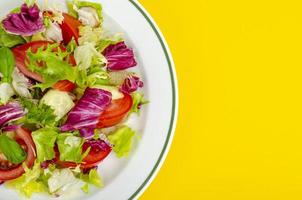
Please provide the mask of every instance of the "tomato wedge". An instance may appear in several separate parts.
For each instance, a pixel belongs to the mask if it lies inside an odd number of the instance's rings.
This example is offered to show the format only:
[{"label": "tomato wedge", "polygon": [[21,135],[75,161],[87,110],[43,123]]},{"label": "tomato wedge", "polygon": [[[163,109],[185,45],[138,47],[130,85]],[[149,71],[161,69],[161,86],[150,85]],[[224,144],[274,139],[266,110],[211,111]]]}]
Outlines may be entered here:
[{"label": "tomato wedge", "polygon": [[63,41],[66,46],[73,38],[74,38],[77,43],[78,43],[79,33],[79,27],[82,25],[80,21],[68,14],[64,13],[63,14],[64,19],[61,25],[62,32],[63,36]]},{"label": "tomato wedge", "polygon": [[[16,65],[21,72],[26,76],[40,82],[43,82],[43,79],[41,75],[33,72],[28,69],[26,65],[26,59],[27,61],[26,52],[30,47],[33,52],[36,52],[39,48],[44,47],[46,48],[48,44],[53,44],[52,42],[46,41],[35,41],[19,46],[18,46],[12,49],[16,61]],[[63,80],[54,85],[54,88],[62,91],[66,91],[68,92],[74,89],[75,88],[75,84],[67,80]],[[69,61],[71,65],[75,66],[76,64],[73,54],[69,56]],[[60,44],[60,48],[62,51],[66,51],[66,48]]]},{"label": "tomato wedge", "polygon": [[[92,146],[87,142],[86,141],[83,145],[82,152],[85,152],[89,147],[91,148],[89,154],[85,157],[80,165],[80,168],[83,169],[88,169],[92,168],[96,166],[107,157],[110,153],[112,149],[108,145],[108,148],[104,150],[102,150],[94,146]],[[60,161],[59,156],[59,152],[57,148],[55,148],[56,156],[55,162],[62,167],[67,168],[73,168],[77,167],[78,164],[73,162]]]},{"label": "tomato wedge", "polygon": [[[20,128],[16,130],[16,134],[15,139],[21,146],[24,146],[24,148],[27,153],[27,157],[25,161],[24,162],[29,169],[33,166],[36,157],[35,150],[35,146],[33,141],[31,137],[31,133],[25,129],[21,128]],[[20,165],[10,167],[9,165],[6,169],[0,169],[0,182],[15,179],[19,177],[25,172],[23,167],[22,164],[18,164]]]},{"label": "tomato wedge", "polygon": [[101,115],[99,119],[99,122],[97,126],[99,128],[104,128],[113,126],[121,122],[128,114],[131,109],[133,102],[131,95],[124,93],[124,97],[121,99],[113,100],[111,104],[109,106]]}]

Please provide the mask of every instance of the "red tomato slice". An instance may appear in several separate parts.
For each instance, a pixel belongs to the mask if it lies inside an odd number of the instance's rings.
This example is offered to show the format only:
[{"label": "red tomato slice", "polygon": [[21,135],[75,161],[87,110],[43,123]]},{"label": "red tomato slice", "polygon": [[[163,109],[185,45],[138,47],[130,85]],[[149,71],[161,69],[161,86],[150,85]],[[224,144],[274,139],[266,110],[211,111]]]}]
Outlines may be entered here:
[{"label": "red tomato slice", "polygon": [[[107,157],[110,153],[112,149],[110,147],[108,150],[104,151],[98,149],[93,147],[92,146],[89,153],[83,160],[81,165],[80,163],[80,168],[83,169],[88,169],[92,168],[96,166]],[[78,164],[77,164],[73,162],[60,161],[59,158],[59,152],[57,148],[55,148],[56,156],[56,163],[62,167],[67,168],[73,168],[77,167]],[[90,146],[87,142],[83,144],[83,147],[82,152],[85,152]]]},{"label": "red tomato slice", "polygon": [[122,99],[114,100],[112,102],[109,106],[101,115],[99,119],[99,123],[98,123],[97,127],[100,128],[110,127],[115,125],[121,122],[127,115],[131,109],[133,102],[131,95],[124,93],[124,97]]},{"label": "red tomato slice", "polygon": [[69,92],[75,89],[76,85],[75,87],[75,84],[67,80],[63,80],[58,82],[52,87],[55,89],[62,91]]},{"label": "red tomato slice", "polygon": [[62,22],[61,27],[63,35],[63,41],[66,46],[73,38],[74,38],[77,43],[78,43],[79,33],[79,27],[82,25],[80,21],[73,17],[68,14],[64,13],[63,12],[64,21]]},{"label": "red tomato slice", "polygon": [[[31,137],[31,133],[26,130],[22,128],[20,128],[16,131],[16,135],[15,138],[18,143],[25,146],[24,150],[25,149],[27,153],[27,157],[25,161],[24,162],[28,168],[31,168],[33,165],[36,157],[35,150],[35,146],[33,141]],[[22,164],[19,164],[19,165],[3,170],[5,169],[0,169],[0,182],[3,181],[5,181],[15,179],[19,177],[25,172],[23,167]]]},{"label": "red tomato slice", "polygon": [[[53,44],[52,42],[46,41],[35,41],[19,46],[18,46],[12,49],[16,61],[16,65],[21,72],[26,76],[43,83],[43,79],[41,75],[33,72],[28,69],[25,63],[26,59],[27,60],[26,56],[26,52],[30,47],[33,52],[37,52],[38,48],[44,47],[46,48],[48,44]],[[62,87],[62,91],[68,91],[66,92],[73,90],[75,86],[76,85],[67,80],[62,80],[64,81],[60,81],[54,85],[54,88],[60,90]],[[69,55],[69,61],[74,67],[76,64],[75,59],[73,55]],[[60,48],[62,51],[66,51],[66,48],[60,44]]]}]

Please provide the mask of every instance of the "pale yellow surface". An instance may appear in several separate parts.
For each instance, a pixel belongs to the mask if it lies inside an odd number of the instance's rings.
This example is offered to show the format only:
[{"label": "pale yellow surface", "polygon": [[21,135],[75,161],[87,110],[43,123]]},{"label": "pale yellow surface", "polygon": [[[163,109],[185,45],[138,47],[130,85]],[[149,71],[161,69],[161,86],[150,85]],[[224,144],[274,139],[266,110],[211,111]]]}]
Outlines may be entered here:
[{"label": "pale yellow surface", "polygon": [[277,0],[181,0],[139,0],[155,19],[166,37],[174,56],[179,81],[180,97],[180,114],[174,142],[165,164],[155,180],[141,198],[143,200],[173,200],[177,199],[232,200],[263,200],[289,200],[302,199],[302,9],[302,1],[298,0],[281,1]]}]

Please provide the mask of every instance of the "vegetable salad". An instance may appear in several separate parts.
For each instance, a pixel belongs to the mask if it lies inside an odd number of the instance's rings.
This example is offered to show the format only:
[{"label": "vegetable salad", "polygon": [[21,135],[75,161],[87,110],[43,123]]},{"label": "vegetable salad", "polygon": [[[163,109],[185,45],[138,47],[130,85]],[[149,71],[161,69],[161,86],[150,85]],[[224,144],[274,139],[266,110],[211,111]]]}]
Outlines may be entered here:
[{"label": "vegetable salad", "polygon": [[56,197],[65,193],[72,187],[80,187],[84,193],[88,193],[91,186],[102,188],[103,184],[97,170],[99,164],[112,152],[119,158],[129,155],[134,138],[138,134],[124,123],[130,115],[139,113],[142,106],[147,103],[143,94],[139,91],[144,85],[140,77],[130,70],[138,65],[133,51],[119,34],[110,34],[102,27],[103,21],[102,6],[97,3],[75,0],[66,1],[68,11],[49,5],[40,6],[34,1],[27,0],[21,6],[14,9],[1,21],[0,30],[0,130],[0,182],[6,187],[15,189],[23,196],[30,197],[35,193],[45,193]]}]

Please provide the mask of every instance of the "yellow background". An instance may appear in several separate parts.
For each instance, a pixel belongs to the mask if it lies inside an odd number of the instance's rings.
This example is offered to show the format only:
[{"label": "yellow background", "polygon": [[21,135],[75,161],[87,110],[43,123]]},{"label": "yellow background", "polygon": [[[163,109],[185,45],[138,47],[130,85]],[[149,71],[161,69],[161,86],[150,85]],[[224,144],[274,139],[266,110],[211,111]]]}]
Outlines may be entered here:
[{"label": "yellow background", "polygon": [[142,200],[169,199],[198,199],[213,200],[280,199],[289,200],[302,199],[302,9],[302,0],[223,0],[140,0],[159,25],[169,44],[175,60],[179,82],[180,102],[179,120],[174,142],[165,164],[155,180],[141,198]]}]

